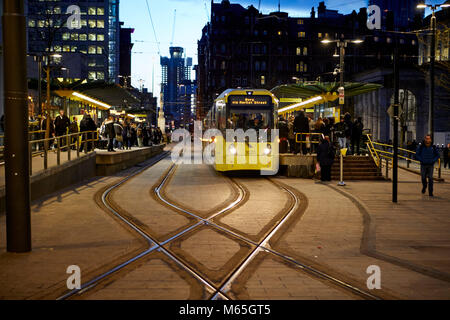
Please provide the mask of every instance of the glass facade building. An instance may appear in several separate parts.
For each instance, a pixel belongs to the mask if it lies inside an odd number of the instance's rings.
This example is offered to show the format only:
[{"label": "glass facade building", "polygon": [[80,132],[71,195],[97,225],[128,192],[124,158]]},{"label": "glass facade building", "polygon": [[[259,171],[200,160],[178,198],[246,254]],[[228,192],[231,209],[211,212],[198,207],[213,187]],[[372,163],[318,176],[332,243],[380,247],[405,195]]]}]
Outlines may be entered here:
[{"label": "glass facade building", "polygon": [[[86,64],[87,73],[86,78],[91,81],[100,80],[117,83],[118,79],[119,59],[119,0],[85,0],[79,1],[55,0],[51,1],[33,0],[26,0],[27,31],[28,37],[28,51],[32,53],[53,52],[60,53],[64,57],[64,53],[80,53],[80,65]],[[80,26],[77,20],[70,18],[74,11],[68,13],[68,8],[74,5],[80,7]]]}]

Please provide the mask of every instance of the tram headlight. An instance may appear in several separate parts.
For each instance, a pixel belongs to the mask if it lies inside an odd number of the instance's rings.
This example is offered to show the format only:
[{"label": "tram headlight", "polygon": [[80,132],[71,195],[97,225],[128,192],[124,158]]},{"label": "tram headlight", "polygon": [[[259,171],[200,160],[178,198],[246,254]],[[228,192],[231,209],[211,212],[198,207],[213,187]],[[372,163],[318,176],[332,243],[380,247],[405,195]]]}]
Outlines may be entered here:
[{"label": "tram headlight", "polygon": [[235,155],[237,154],[237,150],[232,144],[229,148],[229,150],[230,154]]},{"label": "tram headlight", "polygon": [[264,150],[264,154],[266,155],[270,155],[272,151],[271,145],[267,145],[265,149]]}]

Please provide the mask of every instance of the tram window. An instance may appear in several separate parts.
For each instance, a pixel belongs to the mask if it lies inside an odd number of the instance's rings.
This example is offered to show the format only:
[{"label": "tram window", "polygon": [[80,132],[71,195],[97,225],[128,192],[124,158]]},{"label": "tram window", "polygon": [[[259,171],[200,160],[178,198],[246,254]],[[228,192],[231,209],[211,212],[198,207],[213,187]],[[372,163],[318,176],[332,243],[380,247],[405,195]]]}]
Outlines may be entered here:
[{"label": "tram window", "polygon": [[258,130],[261,129],[266,129],[271,128],[272,124],[272,117],[270,112],[244,111],[232,110],[229,118],[227,122],[227,127],[231,129],[245,129],[243,130],[254,129]]}]

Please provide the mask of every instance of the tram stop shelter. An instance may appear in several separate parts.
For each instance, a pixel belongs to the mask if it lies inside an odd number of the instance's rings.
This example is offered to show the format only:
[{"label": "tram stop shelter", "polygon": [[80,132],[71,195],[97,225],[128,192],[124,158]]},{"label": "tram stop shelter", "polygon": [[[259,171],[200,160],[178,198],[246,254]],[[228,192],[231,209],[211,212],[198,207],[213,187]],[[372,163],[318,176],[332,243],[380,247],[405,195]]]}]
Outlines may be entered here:
[{"label": "tram stop shelter", "polygon": [[[280,100],[278,111],[279,115],[290,115],[297,111],[302,110],[315,115],[319,114],[323,117],[333,117],[339,122],[341,111],[341,105],[338,104],[340,84],[335,82],[331,83],[323,82],[306,82],[308,83],[279,85],[270,91]],[[352,97],[380,89],[382,85],[370,83],[344,83],[345,98]]]}]

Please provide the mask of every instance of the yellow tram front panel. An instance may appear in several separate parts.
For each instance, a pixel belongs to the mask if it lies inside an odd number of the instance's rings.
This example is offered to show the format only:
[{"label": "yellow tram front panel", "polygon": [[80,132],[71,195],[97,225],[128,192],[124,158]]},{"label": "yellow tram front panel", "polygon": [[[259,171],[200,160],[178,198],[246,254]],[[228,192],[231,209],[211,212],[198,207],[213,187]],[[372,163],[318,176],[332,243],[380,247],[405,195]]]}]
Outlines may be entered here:
[{"label": "yellow tram front panel", "polygon": [[255,170],[273,170],[274,159],[274,155],[272,151],[272,144],[267,142],[263,143],[253,142],[225,142],[224,137],[217,137],[215,143],[216,143],[215,154],[215,163],[217,171],[232,171]]}]

